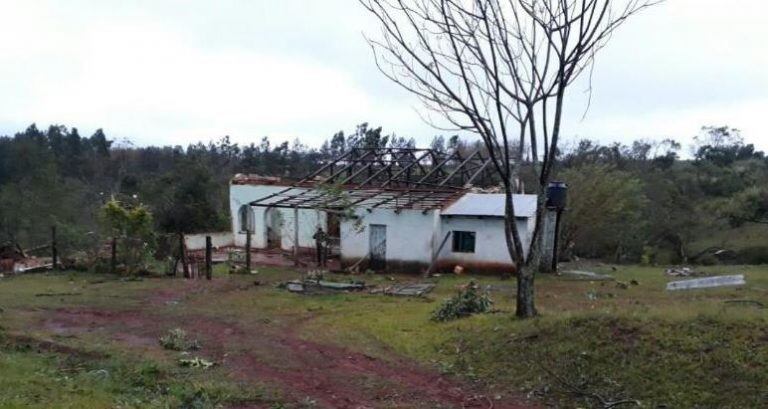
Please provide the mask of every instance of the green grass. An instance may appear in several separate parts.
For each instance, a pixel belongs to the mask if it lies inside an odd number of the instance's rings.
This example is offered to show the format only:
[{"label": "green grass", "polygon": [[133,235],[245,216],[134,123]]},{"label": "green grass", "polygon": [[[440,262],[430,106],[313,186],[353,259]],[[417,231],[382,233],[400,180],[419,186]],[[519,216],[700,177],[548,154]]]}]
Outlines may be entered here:
[{"label": "green grass", "polygon": [[[435,365],[439,370],[478,380],[502,390],[512,384],[515,391],[538,394],[541,398],[563,407],[596,406],[600,397],[607,400],[630,399],[641,401],[642,407],[753,407],[768,404],[768,373],[763,369],[768,367],[768,311],[751,304],[728,304],[726,300],[752,300],[768,305],[768,266],[723,266],[702,268],[709,274],[745,274],[748,286],[677,292],[666,292],[665,284],[675,279],[664,276],[662,267],[613,266],[585,266],[592,271],[611,274],[621,283],[639,282],[624,289],[615,282],[568,281],[550,275],[537,278],[537,301],[541,317],[523,322],[513,318],[515,283],[486,277],[474,278],[483,286],[490,286],[495,308],[501,312],[445,323],[431,322],[430,313],[471,278],[450,275],[433,280],[439,285],[427,299],[399,298],[365,294],[343,294],[310,296],[282,293],[267,286],[259,289],[256,296],[250,293],[234,294],[218,301],[216,307],[235,315],[245,311],[287,323],[302,319],[304,336],[349,346],[383,358],[392,351]],[[263,276],[268,281],[295,277],[278,269]],[[363,277],[384,286],[387,277]]]},{"label": "green grass", "polygon": [[212,408],[222,404],[268,402],[264,391],[224,381],[227,377],[213,370],[202,373],[152,361],[143,360],[139,357],[103,358],[86,357],[71,354],[49,352],[25,341],[16,341],[0,335],[0,408],[158,408],[181,407]]},{"label": "green grass", "polygon": [[723,248],[736,251],[755,246],[764,245],[768,245],[768,227],[763,224],[746,224],[739,227],[714,230],[705,234],[691,245],[692,252],[698,252],[713,247]]},{"label": "green grass", "polygon": [[[357,347],[374,354],[388,349],[434,364],[443,371],[478,380],[497,388],[513,385],[521,393],[537,392],[542,399],[564,407],[598,405],[598,395],[607,400],[623,398],[637,400],[646,408],[664,404],[668,407],[754,407],[768,404],[768,344],[768,311],[749,304],[727,304],[725,300],[748,299],[768,304],[768,267],[705,267],[710,274],[746,273],[747,287],[713,289],[672,293],[665,291],[666,282],[674,280],[663,275],[663,268],[617,266],[617,272],[606,265],[592,270],[613,274],[620,282],[636,281],[640,284],[623,289],[614,282],[575,282],[549,276],[540,277],[537,284],[540,318],[526,321],[516,320],[511,313],[514,308],[514,283],[490,278],[476,279],[483,285],[495,286],[492,296],[501,313],[480,315],[447,323],[429,321],[430,313],[468,277],[440,277],[438,287],[428,301],[365,295],[344,295],[313,297],[291,295],[281,296],[279,301],[259,296],[255,308],[288,303],[297,315],[302,308],[316,317],[306,325],[306,335]],[[575,394],[577,388],[586,395]]]},{"label": "green grass", "polygon": [[[276,288],[277,282],[301,276],[297,272],[276,268],[260,268],[257,275],[216,276],[239,289],[213,294],[190,294],[182,307],[165,307],[163,314],[198,314],[245,325],[268,324],[265,330],[289,328],[307,339],[338,344],[388,360],[393,354],[411,357],[446,373],[477,381],[498,393],[529,393],[560,407],[599,407],[599,400],[637,399],[643,407],[760,407],[768,404],[768,311],[751,304],[730,304],[726,300],[752,300],[768,305],[768,266],[724,266],[703,268],[710,274],[745,274],[748,284],[743,287],[674,292],[664,290],[668,280],[661,267],[612,266],[581,266],[589,270],[613,275],[621,283],[639,282],[624,289],[613,282],[568,281],[552,276],[537,277],[537,304],[541,317],[524,321],[514,318],[515,282],[491,277],[473,277],[483,287],[489,286],[496,312],[440,324],[430,320],[431,313],[471,277],[449,275],[432,279],[438,286],[426,299],[401,298],[363,293],[346,293],[310,296],[293,294]],[[22,348],[9,342],[0,352],[0,374],[14,374],[0,377],[0,407],[43,407],[46,400],[60,402],[63,407],[115,407],[178,407],[191,399],[213,407],[216,403],[266,399],[266,388],[252,394],[216,368],[204,373],[176,367],[173,360],[132,356],[94,334],[74,340],[62,339],[57,341],[85,350],[108,353],[109,358],[83,358],[73,367],[61,354]],[[0,281],[0,324],[15,332],[23,331],[32,311],[71,306],[111,308],[149,308],[140,301],[149,292],[180,283],[166,278],[123,282],[115,277],[65,274],[24,276]],[[391,284],[389,276],[363,276],[353,278],[384,286]],[[92,377],[102,367],[120,375],[104,379]],[[42,293],[79,295],[36,297]],[[415,278],[395,276],[397,282]],[[338,280],[349,280],[348,276],[331,276]]]},{"label": "green grass", "polygon": [[163,356],[126,351],[121,345],[106,338],[104,333],[96,332],[67,337],[28,327],[53,309],[84,307],[109,310],[132,309],[149,309],[144,300],[149,292],[174,283],[171,279],[150,278],[128,280],[115,276],[65,272],[8,277],[0,280],[0,408],[211,408],[242,403],[271,403],[275,398],[267,388],[239,383],[231,379],[223,369],[216,367],[204,370],[180,367],[177,363],[178,353],[170,351]]}]

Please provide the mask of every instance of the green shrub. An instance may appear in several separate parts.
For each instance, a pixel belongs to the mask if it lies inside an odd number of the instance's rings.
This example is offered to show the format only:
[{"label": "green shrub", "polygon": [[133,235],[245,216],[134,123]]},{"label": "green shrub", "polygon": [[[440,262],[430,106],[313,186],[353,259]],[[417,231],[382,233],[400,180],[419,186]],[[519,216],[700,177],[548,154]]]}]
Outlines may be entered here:
[{"label": "green shrub", "polygon": [[181,351],[196,350],[200,348],[199,342],[194,339],[190,339],[187,334],[183,329],[177,328],[171,330],[165,335],[158,340],[163,348],[176,351]]},{"label": "green shrub", "polygon": [[476,313],[484,313],[490,311],[491,307],[493,303],[487,293],[480,293],[479,287],[474,281],[470,281],[469,283],[461,288],[456,296],[447,300],[436,310],[432,313],[432,320],[442,322],[466,317]]},{"label": "green shrub", "polygon": [[754,246],[752,247],[748,247],[737,251],[736,257],[738,264],[746,264],[751,265],[768,264],[768,246]]},{"label": "green shrub", "polygon": [[704,266],[711,266],[718,265],[720,262],[718,258],[714,255],[712,254],[708,254],[698,258],[696,261],[700,264]]}]

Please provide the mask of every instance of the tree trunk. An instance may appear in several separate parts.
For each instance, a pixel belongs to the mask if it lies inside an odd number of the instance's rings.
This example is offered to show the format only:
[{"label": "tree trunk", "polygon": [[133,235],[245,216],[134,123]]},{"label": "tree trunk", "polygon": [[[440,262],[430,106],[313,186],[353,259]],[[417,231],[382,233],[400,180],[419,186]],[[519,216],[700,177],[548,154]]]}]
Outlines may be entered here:
[{"label": "tree trunk", "polygon": [[510,182],[505,182],[505,236],[508,250],[517,270],[516,272],[517,282],[517,298],[516,315],[521,318],[527,318],[534,317],[536,314],[534,299],[534,276],[535,270],[526,268],[523,247],[515,222],[514,209],[514,203],[512,197],[512,192]]},{"label": "tree trunk", "polygon": [[688,257],[684,242],[682,239],[678,237],[678,248],[679,256],[681,259],[683,264],[687,264],[688,262]]},{"label": "tree trunk", "polygon": [[517,293],[516,316],[520,318],[528,318],[536,316],[537,314],[534,301],[534,284],[535,270],[522,265],[518,270],[517,275]]}]

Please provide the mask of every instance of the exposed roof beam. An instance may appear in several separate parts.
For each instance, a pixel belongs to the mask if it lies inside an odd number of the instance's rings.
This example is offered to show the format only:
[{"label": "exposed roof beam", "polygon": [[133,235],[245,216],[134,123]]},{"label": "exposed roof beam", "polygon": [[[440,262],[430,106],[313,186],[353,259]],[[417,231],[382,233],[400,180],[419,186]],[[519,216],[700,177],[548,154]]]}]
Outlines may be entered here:
[{"label": "exposed roof beam", "polygon": [[465,167],[467,163],[469,163],[475,156],[479,154],[479,151],[476,150],[471,154],[459,165],[440,182],[439,185],[442,186],[446,184],[454,175]]}]

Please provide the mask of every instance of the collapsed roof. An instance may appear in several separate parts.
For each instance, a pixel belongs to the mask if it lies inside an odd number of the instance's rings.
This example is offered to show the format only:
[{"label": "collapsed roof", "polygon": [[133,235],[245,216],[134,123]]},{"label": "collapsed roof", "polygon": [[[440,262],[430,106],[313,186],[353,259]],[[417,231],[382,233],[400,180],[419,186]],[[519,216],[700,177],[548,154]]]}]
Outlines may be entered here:
[{"label": "collapsed roof", "polygon": [[490,159],[479,150],[464,156],[458,152],[444,153],[429,149],[403,148],[355,148],[342,155],[325,163],[316,171],[300,181],[278,192],[251,202],[251,206],[335,210],[354,207],[367,208],[408,209],[427,210],[442,208],[456,200],[475,186],[489,186],[494,180]]}]

